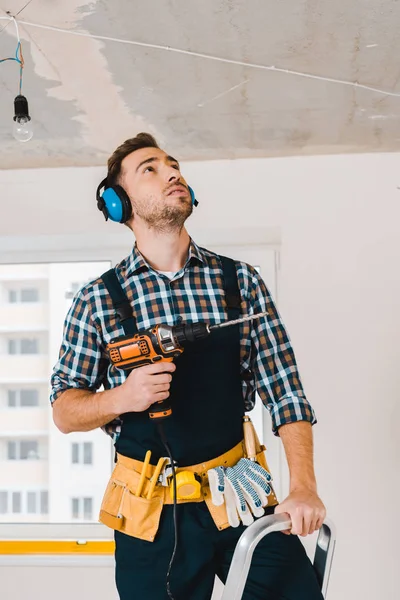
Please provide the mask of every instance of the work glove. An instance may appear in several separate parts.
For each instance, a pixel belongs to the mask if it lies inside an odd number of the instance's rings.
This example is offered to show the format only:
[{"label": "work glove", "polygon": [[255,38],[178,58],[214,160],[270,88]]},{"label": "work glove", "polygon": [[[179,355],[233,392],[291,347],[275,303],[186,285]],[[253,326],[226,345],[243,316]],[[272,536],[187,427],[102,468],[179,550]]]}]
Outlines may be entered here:
[{"label": "work glove", "polygon": [[254,520],[253,516],[259,517],[264,515],[263,507],[268,504],[268,497],[272,491],[270,484],[272,480],[271,474],[257,463],[243,457],[234,467],[217,467],[207,471],[213,505],[219,506],[225,502],[229,525],[233,527],[239,526],[241,520],[244,525],[250,525]]}]

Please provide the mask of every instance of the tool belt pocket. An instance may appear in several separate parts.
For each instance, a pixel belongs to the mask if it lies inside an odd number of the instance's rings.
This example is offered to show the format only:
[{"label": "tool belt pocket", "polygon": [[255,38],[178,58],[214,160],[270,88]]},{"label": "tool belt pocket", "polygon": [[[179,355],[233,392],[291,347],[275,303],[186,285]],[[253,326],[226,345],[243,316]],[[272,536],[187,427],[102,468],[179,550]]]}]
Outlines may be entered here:
[{"label": "tool belt pocket", "polygon": [[127,469],[122,465],[117,464],[109,481],[102,501],[99,518],[100,522],[113,529],[134,537],[147,541],[154,541],[159,525],[163,504],[164,489],[155,489],[153,497],[149,499],[134,495],[139,479],[139,474],[134,471]]}]

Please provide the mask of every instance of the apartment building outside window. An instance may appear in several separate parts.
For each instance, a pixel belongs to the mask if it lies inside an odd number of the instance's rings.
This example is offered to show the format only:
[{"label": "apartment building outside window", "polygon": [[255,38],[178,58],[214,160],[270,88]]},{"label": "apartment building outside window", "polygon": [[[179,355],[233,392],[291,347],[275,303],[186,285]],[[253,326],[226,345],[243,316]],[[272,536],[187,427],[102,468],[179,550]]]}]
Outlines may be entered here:
[{"label": "apartment building outside window", "polygon": [[82,442],[80,443],[72,443],[71,447],[72,453],[72,464],[76,464],[93,465],[93,442]]},{"label": "apartment building outside window", "polygon": [[40,458],[39,453],[39,445],[37,440],[12,440],[7,442],[7,456],[8,460],[36,460]]},{"label": "apartment building outside window", "polygon": [[13,490],[0,490],[0,514],[4,515],[8,514],[15,515],[47,515],[49,510],[48,495],[48,490],[25,490],[21,491]]},{"label": "apartment building outside window", "polygon": [[38,338],[8,338],[8,354],[11,355],[23,354],[26,355],[35,354],[39,354],[39,342]]},{"label": "apartment building outside window", "polygon": [[7,406],[12,408],[25,407],[34,407],[39,406],[39,389],[7,389]]},{"label": "apartment building outside window", "polygon": [[[90,280],[94,280],[111,267],[110,261],[74,262],[0,265],[0,522],[66,523],[73,520],[96,521],[106,485],[112,469],[112,440],[100,430],[64,435],[54,426],[49,398],[52,369],[57,361],[62,338],[64,320],[76,292]],[[72,497],[76,500],[72,511]]]},{"label": "apartment building outside window", "polygon": [[89,497],[78,497],[71,499],[72,510],[71,513],[72,519],[77,520],[91,521],[93,518],[93,498]]},{"label": "apartment building outside window", "polygon": [[24,288],[20,289],[8,289],[8,302],[13,304],[16,303],[35,303],[39,302],[39,289],[35,288]]}]

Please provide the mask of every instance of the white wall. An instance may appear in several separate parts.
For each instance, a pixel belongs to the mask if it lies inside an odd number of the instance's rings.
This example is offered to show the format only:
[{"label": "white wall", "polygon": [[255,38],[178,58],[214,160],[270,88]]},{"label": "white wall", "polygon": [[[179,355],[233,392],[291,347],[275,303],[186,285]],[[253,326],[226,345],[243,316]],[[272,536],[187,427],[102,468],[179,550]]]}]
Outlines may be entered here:
[{"label": "white wall", "polygon": [[[279,304],[293,341],[307,392],[320,420],[315,430],[317,470],[320,492],[338,529],[338,543],[330,587],[330,600],[369,600],[398,598],[396,569],[400,559],[398,513],[399,484],[397,476],[400,445],[398,436],[400,371],[398,364],[400,285],[400,228],[399,154],[362,155],[187,163],[184,168],[186,178],[196,190],[201,203],[190,223],[189,229],[200,243],[261,243],[282,241]],[[70,169],[50,171],[0,172],[1,234],[20,237],[0,237],[0,261],[16,260],[28,250],[32,256],[46,256],[46,249],[51,249],[51,258],[55,260],[66,246],[70,257],[82,246],[87,247],[86,257],[107,258],[107,245],[122,253],[129,251],[130,233],[118,225],[102,223],[93,199],[95,186],[104,173],[104,169]]]}]

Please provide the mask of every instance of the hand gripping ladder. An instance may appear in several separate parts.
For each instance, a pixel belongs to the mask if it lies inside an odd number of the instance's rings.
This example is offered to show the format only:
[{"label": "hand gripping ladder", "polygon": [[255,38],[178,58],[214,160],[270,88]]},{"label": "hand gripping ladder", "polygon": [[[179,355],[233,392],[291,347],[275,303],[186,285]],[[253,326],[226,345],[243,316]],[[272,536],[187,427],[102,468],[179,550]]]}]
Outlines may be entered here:
[{"label": "hand gripping ladder", "polygon": [[[270,533],[282,531],[292,528],[289,514],[283,514],[266,516],[259,518],[245,529],[236,546],[221,600],[241,600],[245,586],[254,550],[262,538]],[[313,565],[320,585],[323,597],[326,598],[326,596],[336,539],[336,533],[334,525],[327,519],[319,532]]]}]

